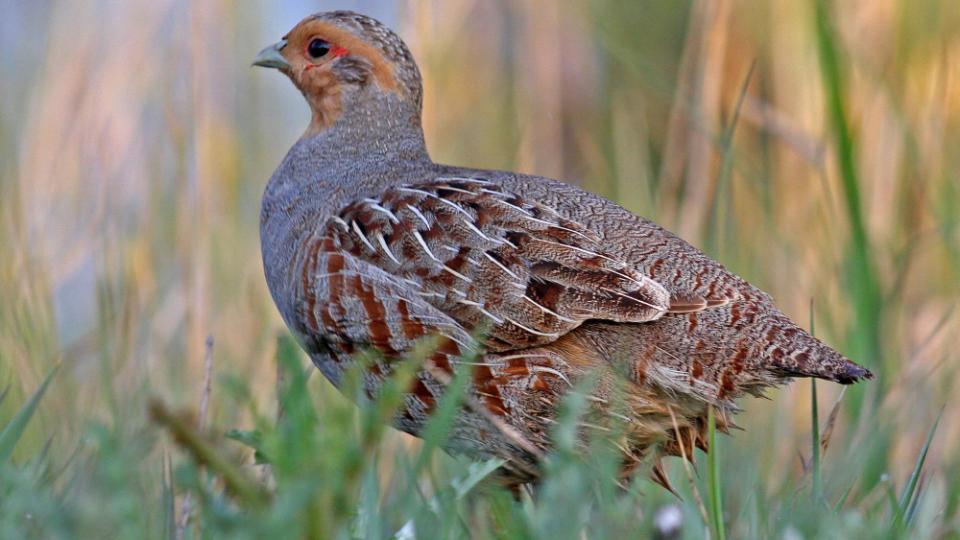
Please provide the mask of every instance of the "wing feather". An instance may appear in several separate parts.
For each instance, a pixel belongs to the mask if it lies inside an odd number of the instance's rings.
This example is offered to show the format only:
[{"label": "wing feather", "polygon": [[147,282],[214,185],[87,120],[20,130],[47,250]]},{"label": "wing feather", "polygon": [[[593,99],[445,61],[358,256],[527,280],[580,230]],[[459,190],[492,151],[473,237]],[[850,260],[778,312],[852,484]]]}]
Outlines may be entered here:
[{"label": "wing feather", "polygon": [[491,350],[508,350],[550,343],[590,318],[622,322],[645,322],[659,318],[671,308],[670,294],[661,285],[603,248],[601,237],[580,224],[564,218],[552,208],[499,188],[496,184],[473,178],[439,178],[434,181],[388,189],[376,198],[363,198],[343,208],[326,226],[325,231],[340,249],[389,273],[416,283],[423,293],[419,296],[470,330],[485,326],[489,336],[487,347]]}]

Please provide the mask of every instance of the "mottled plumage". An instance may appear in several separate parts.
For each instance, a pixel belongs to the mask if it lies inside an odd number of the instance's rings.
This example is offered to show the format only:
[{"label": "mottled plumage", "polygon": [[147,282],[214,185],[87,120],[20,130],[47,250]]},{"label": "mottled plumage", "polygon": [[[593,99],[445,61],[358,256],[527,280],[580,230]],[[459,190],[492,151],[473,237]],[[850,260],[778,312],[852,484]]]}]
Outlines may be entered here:
[{"label": "mottled plumage", "polygon": [[[255,64],[281,69],[305,95],[313,113],[310,125],[272,177],[264,195],[261,222],[263,261],[270,290],[283,317],[321,371],[337,386],[357,351],[376,350],[380,358],[365,371],[365,389],[374,395],[397,361],[423,339],[433,339],[435,347],[409,392],[394,425],[416,436],[458,369],[472,369],[468,394],[446,449],[480,458],[506,458],[506,477],[513,482],[535,481],[559,398],[587,374],[596,377],[585,432],[615,418],[628,426],[620,443],[628,470],[647,457],[652,465],[660,455],[691,455],[694,445],[705,449],[706,408],[717,406],[721,430],[728,426],[736,397],[806,375],[848,384],[872,375],[803,331],[773,306],[769,297],[671,233],[601,197],[555,180],[506,172],[467,169],[436,164],[428,157],[420,124],[422,88],[416,63],[399,37],[377,21],[351,12],[330,12],[306,18],[279,43],[262,51]],[[654,466],[653,479],[664,480]]]}]

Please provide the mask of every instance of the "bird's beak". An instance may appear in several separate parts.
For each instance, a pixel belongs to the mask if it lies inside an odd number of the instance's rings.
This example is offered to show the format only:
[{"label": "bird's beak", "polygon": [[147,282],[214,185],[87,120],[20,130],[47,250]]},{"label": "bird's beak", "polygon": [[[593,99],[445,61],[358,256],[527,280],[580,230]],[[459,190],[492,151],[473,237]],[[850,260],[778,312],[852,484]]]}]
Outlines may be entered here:
[{"label": "bird's beak", "polygon": [[254,60],[251,66],[257,66],[280,69],[286,69],[291,67],[289,63],[281,53],[283,49],[287,44],[287,39],[282,40],[261,50]]}]

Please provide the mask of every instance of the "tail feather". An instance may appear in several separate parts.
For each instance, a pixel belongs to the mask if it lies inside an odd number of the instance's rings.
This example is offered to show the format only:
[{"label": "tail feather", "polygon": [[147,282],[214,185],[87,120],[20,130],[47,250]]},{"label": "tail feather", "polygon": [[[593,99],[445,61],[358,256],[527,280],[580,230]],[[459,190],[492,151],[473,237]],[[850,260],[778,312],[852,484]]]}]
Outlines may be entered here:
[{"label": "tail feather", "polygon": [[855,363],[789,321],[780,325],[767,349],[769,364],[772,370],[781,375],[791,377],[813,377],[828,380],[846,385],[855,383],[864,379],[873,379],[873,374],[869,370]]}]

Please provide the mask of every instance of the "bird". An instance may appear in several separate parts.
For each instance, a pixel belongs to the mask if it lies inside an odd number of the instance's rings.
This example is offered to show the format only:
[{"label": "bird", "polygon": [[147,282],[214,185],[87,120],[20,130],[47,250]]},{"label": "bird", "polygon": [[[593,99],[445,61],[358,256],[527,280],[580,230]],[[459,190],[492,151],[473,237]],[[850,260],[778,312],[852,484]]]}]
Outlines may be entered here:
[{"label": "bird", "polygon": [[506,171],[484,170],[434,163],[427,150],[421,120],[424,93],[419,68],[403,39],[379,21],[351,10],[311,14],[257,55],[252,65],[277,69],[289,78],[310,105],[310,122],[265,185],[260,217],[262,262],[269,291],[286,325],[323,376],[342,390],[349,370],[360,369],[362,392],[375,397],[403,360],[418,353],[422,358],[391,424],[416,437],[456,380],[465,385],[444,450],[478,460],[501,459],[500,477],[506,486],[536,485],[554,445],[550,436],[558,420],[558,406],[573,390],[584,393],[587,405],[577,429],[578,444],[586,445],[594,430],[608,430],[622,455],[624,479],[644,466],[653,480],[670,489],[660,458],[676,456],[692,460],[695,447],[707,452],[707,431],[712,410],[718,431],[730,431],[739,398],[807,376],[849,385],[873,375],[799,327],[774,305],[772,298],[671,232],[605,198],[559,180]]}]

